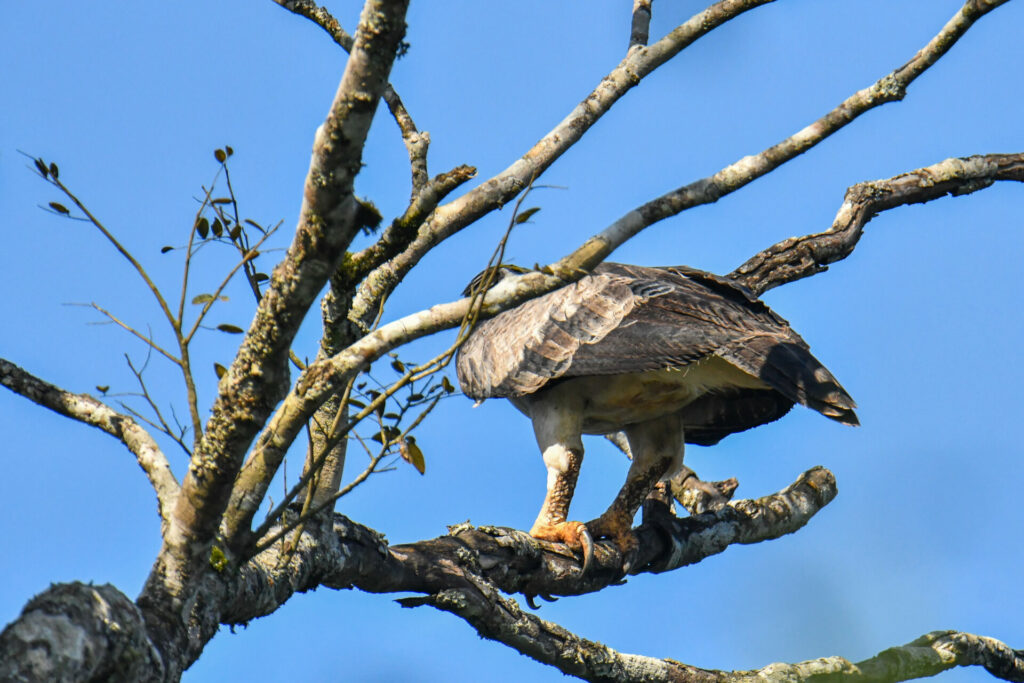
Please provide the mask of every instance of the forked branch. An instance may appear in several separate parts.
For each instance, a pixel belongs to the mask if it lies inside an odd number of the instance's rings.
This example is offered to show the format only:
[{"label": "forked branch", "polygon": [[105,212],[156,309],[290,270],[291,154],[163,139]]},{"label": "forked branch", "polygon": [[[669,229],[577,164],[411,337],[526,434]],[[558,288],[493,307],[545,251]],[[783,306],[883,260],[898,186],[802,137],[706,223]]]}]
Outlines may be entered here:
[{"label": "forked branch", "polygon": [[[426,159],[430,140],[429,132],[419,132],[407,109],[392,85],[388,82],[383,91],[382,96],[399,128],[409,156],[412,173],[413,196],[425,186],[429,178]],[[327,9],[310,0],[273,0],[280,6],[317,24],[346,52],[351,52],[354,42],[353,38]]]},{"label": "forked branch", "polygon": [[830,264],[846,258],[854,249],[863,233],[864,226],[880,212],[903,205],[926,202],[948,195],[959,196],[989,187],[996,181],[1024,181],[1024,153],[1011,154],[992,154],[950,159],[887,179],[859,183],[850,187],[830,229],[820,233],[786,239],[757,254],[728,275],[758,294],[778,286],[825,271]]}]

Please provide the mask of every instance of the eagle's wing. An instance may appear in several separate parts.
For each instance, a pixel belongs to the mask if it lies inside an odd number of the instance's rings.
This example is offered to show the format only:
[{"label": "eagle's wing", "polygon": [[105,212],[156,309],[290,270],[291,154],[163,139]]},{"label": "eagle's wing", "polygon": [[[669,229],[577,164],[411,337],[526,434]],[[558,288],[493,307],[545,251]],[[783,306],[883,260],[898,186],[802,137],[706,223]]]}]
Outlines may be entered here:
[{"label": "eagle's wing", "polygon": [[[682,367],[713,354],[761,380],[791,402],[799,402],[842,422],[855,424],[854,402],[831,374],[809,351],[807,344],[782,319],[742,287],[724,278],[685,267],[655,268],[606,263],[578,282],[531,301],[482,323],[460,350],[457,369],[464,392],[473,398],[512,397],[533,393],[550,381],[562,377],[623,374]],[[780,405],[760,405],[758,410],[771,420],[785,412]]]},{"label": "eagle's wing", "polygon": [[[854,401],[823,364],[810,353],[808,345],[785,321],[743,287],[725,278],[684,267],[656,268],[607,264],[608,272],[628,277],[637,293],[634,305],[619,325],[598,343],[580,346],[564,376],[614,374],[680,367],[699,358],[713,355],[760,379],[791,402],[801,403],[843,423],[857,424]],[[760,410],[779,418],[781,408],[758,403]],[[661,288],[644,296],[643,291],[653,289],[647,282],[657,282]]]},{"label": "eagle's wing", "polygon": [[616,328],[638,302],[626,277],[596,272],[572,284],[527,302],[480,323],[460,349],[457,360],[457,374],[464,393],[471,398],[513,397],[531,394],[567,371],[581,346],[596,344]]}]

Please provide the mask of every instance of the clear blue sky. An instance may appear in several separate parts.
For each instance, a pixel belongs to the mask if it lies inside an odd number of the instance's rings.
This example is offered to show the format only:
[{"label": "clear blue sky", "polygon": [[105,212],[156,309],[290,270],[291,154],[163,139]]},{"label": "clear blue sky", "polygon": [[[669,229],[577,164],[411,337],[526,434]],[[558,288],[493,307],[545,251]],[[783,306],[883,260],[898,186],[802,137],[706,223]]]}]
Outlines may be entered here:
[{"label": "clear blue sky", "polygon": [[[860,404],[861,429],[848,429],[799,408],[782,421],[688,453],[687,462],[705,478],[738,477],[744,498],[777,491],[814,464],[827,465],[838,477],[840,496],[801,532],[773,542],[738,548],[670,575],[635,577],[624,586],[542,607],[540,615],[623,651],[668,657],[705,667],[747,668],[838,653],[856,660],[941,627],[968,630],[1024,647],[1020,492],[1024,490],[1019,296],[1024,188],[1004,184],[970,196],[890,211],[873,220],[856,254],[823,275],[773,291],[766,300],[794,325]],[[0,130],[0,205],[3,246],[0,355],[69,390],[134,390],[122,354],[144,359],[143,346],[74,303],[96,302],[167,339],[156,308],[124,261],[88,227],[40,211],[56,193],[32,174],[19,149],[60,163],[63,178],[168,288],[176,292],[181,261],[159,248],[184,241],[199,189],[216,171],[211,151],[227,142],[236,150],[232,172],[245,214],[263,222],[284,221],[279,248],[294,225],[313,134],[336,88],[346,57],[318,28],[269,2],[87,3],[8,3],[0,30],[0,84],[5,102]],[[541,212],[513,235],[509,255],[525,265],[554,260],[634,206],[784,138],[911,57],[960,6],[959,0],[778,0],[705,37],[623,99],[543,180],[567,188],[536,193]],[[1021,122],[1024,2],[1017,0],[981,20],[940,63],[911,86],[907,100],[875,110],[809,153],[732,196],[655,226],[616,253],[613,260],[654,265],[683,263],[723,273],[776,240],[827,228],[850,183],[893,175],[957,155],[1024,150]],[[628,36],[629,2],[418,2],[409,14],[410,52],[394,68],[393,81],[419,126],[432,134],[431,172],[469,162],[484,180],[510,163],[564,116],[622,57]],[[1,623],[52,581],[113,582],[131,597],[138,593],[159,544],[154,498],[133,459],[115,440],[0,392]],[[273,616],[216,637],[185,681],[480,680],[560,680],[561,674],[478,637],[464,622],[427,608],[401,610],[389,597],[323,590],[296,598]],[[426,477],[407,466],[375,478],[340,503],[339,510],[400,542],[433,537],[461,520],[528,528],[542,498],[545,474],[528,422],[503,402],[445,401],[419,435],[427,460]],[[389,304],[388,319],[454,297],[486,260],[507,219],[507,211],[488,217],[431,256]],[[382,109],[372,132],[357,188],[390,218],[401,211],[408,195],[407,161],[394,123]],[[589,444],[573,515],[585,520],[603,510],[626,474],[623,458],[597,439]],[[210,331],[197,351],[202,402],[209,406],[216,386],[211,363],[231,360],[235,338]],[[155,357],[146,375],[161,403],[182,406],[180,380]],[[651,35],[657,38],[704,5],[658,0]],[[215,321],[247,325],[253,308],[239,286]],[[313,355],[320,323],[313,315],[297,341],[300,355]],[[200,262],[209,285],[227,262],[211,251]],[[356,2],[331,5],[348,29],[355,27]],[[946,673],[945,681],[987,680],[983,670]],[[408,352],[422,358],[447,337]],[[185,459],[166,445],[178,473]]]}]

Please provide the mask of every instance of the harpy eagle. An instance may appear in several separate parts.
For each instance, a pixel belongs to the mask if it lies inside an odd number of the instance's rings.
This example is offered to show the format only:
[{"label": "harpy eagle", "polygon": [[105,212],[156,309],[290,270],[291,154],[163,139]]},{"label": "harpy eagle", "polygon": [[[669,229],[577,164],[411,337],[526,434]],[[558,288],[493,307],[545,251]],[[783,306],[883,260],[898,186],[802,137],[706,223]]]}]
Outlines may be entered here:
[{"label": "harpy eagle", "polygon": [[[728,435],[779,419],[797,402],[843,424],[858,425],[854,401],[787,322],[735,281],[683,266],[655,268],[604,262],[582,279],[479,323],[457,353],[457,375],[464,393],[473,399],[506,398],[531,419],[548,473],[546,498],[530,533],[535,538],[566,543],[583,551],[585,569],[593,553],[593,537],[610,537],[626,556],[635,545],[631,524],[640,505],[658,482],[672,477],[682,466],[684,443],[712,445]],[[567,518],[583,455],[582,434],[606,434],[623,431],[633,457],[625,483],[606,512],[585,524]],[[525,269],[505,266],[495,280]],[[466,292],[484,278],[484,271]]]}]

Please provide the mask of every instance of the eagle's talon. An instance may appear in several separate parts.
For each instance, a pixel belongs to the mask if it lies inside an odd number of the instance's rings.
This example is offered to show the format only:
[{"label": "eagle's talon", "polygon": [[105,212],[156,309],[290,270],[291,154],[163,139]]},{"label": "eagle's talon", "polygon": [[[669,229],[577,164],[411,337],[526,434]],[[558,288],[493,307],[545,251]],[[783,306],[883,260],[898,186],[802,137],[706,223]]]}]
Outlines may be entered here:
[{"label": "eagle's talon", "polygon": [[582,572],[586,572],[592,560],[594,552],[594,542],[591,534],[584,523],[577,521],[565,521],[550,524],[536,525],[530,530],[530,535],[538,539],[565,544],[575,551],[583,551]]},{"label": "eagle's talon", "polygon": [[594,541],[589,531],[584,525],[580,534],[579,538],[583,553],[582,573],[586,574],[593,558],[594,552]]}]

